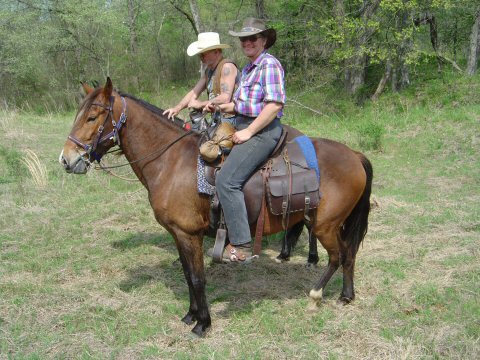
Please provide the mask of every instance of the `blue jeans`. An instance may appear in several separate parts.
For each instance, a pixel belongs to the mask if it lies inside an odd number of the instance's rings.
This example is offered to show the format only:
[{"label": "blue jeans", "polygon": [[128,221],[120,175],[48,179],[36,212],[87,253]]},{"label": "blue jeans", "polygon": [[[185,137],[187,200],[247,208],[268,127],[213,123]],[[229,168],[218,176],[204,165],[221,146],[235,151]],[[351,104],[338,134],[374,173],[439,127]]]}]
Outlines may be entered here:
[{"label": "blue jeans", "polygon": [[[230,153],[216,177],[215,187],[222,207],[230,241],[234,245],[240,245],[251,241],[251,237],[244,197],[242,190],[243,186],[256,169],[258,169],[268,158],[279,141],[282,131],[280,121],[277,117],[266,127],[247,141],[241,144],[235,144]],[[245,129],[255,119],[237,116],[233,123],[238,130]]]}]

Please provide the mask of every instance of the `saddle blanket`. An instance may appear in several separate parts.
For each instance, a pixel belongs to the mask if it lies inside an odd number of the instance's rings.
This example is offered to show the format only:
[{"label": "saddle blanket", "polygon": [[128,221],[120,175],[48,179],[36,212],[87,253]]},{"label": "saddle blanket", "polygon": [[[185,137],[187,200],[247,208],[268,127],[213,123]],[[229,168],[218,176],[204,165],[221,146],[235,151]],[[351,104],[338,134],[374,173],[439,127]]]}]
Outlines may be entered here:
[{"label": "saddle blanket", "polygon": [[205,174],[205,161],[201,158],[200,154],[198,157],[197,164],[197,182],[198,192],[202,194],[210,195],[214,195],[215,193],[215,186],[211,185],[206,179]]},{"label": "saddle blanket", "polygon": [[317,178],[320,179],[320,173],[317,160],[316,153],[315,149],[311,140],[305,135],[296,137],[294,140],[297,142],[305,157],[307,165],[310,169],[314,169],[317,175]]}]

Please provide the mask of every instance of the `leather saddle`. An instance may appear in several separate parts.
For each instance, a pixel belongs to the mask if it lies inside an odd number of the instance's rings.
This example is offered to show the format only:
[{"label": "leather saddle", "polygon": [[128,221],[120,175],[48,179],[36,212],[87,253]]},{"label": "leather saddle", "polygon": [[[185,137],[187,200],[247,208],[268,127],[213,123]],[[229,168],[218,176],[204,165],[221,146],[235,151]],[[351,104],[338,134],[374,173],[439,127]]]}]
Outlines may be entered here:
[{"label": "leather saddle", "polygon": [[[269,159],[248,179],[243,188],[249,224],[258,223],[263,203],[267,204],[267,210],[274,215],[282,215],[285,225],[288,221],[288,214],[300,211],[304,212],[305,220],[309,222],[308,212],[318,206],[320,200],[319,177],[315,169],[308,167],[305,156],[294,138],[302,134],[293,128],[289,137],[289,132],[284,126],[281,138]],[[213,164],[206,164],[205,171],[206,179],[211,185],[215,185],[215,173],[221,169],[221,161]],[[215,195],[212,201],[213,213],[218,205],[218,200]],[[217,228],[218,224],[210,224],[213,229]]]}]

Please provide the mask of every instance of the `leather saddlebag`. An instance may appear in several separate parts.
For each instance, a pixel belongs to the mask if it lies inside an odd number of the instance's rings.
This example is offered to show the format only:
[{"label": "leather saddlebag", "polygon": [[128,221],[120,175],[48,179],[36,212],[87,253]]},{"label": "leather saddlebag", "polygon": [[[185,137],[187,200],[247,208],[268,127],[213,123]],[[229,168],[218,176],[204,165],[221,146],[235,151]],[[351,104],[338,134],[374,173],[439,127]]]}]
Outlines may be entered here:
[{"label": "leather saddlebag", "polygon": [[315,169],[310,169],[299,172],[293,173],[292,176],[287,175],[275,176],[270,176],[267,181],[267,197],[270,212],[275,215],[280,215],[293,212],[304,211],[307,205],[309,210],[318,207],[320,199],[319,182]]}]

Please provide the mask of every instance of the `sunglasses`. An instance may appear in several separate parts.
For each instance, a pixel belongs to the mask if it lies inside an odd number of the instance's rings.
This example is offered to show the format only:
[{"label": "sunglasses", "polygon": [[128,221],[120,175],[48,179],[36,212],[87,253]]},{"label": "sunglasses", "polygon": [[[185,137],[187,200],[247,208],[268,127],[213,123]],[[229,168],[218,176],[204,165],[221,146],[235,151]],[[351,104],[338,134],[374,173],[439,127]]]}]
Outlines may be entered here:
[{"label": "sunglasses", "polygon": [[249,36],[241,37],[239,38],[241,42],[245,42],[247,41],[254,42],[258,39],[262,37],[258,35],[253,35]]}]

